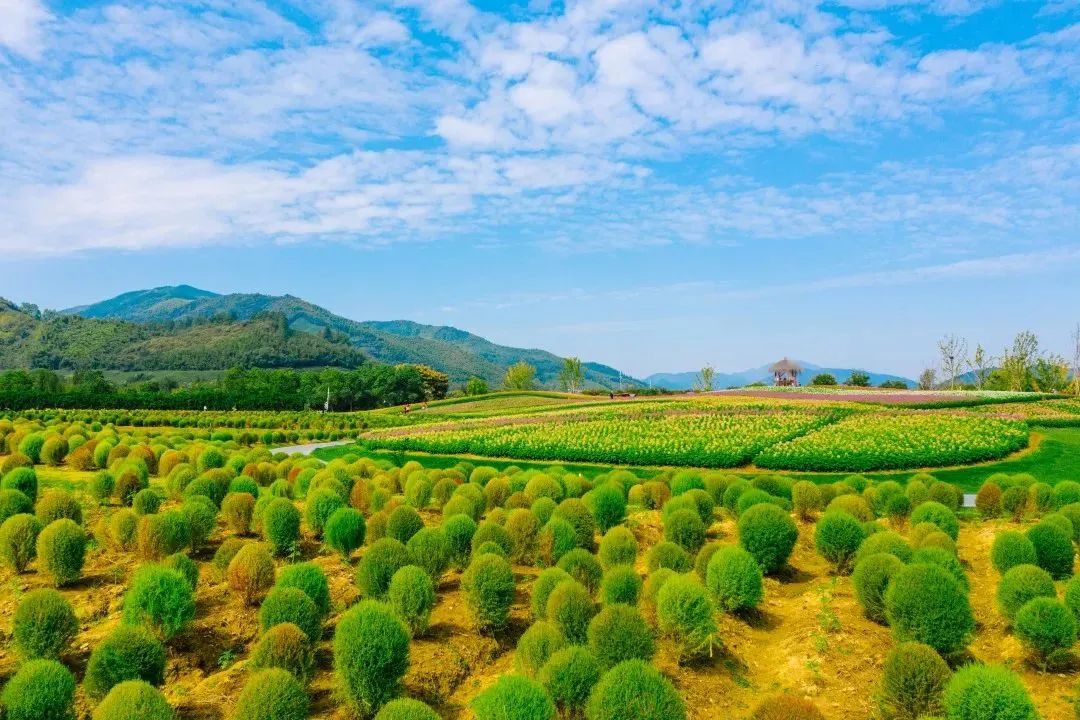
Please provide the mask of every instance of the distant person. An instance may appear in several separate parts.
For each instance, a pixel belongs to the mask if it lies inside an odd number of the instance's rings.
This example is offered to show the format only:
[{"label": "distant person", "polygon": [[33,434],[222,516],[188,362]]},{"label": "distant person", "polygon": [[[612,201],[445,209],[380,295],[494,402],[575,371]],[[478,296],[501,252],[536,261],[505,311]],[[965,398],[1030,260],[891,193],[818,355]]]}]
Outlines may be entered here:
[{"label": "distant person", "polygon": [[403,407],[403,413],[404,415],[408,415],[410,411],[410,406],[407,402]]}]

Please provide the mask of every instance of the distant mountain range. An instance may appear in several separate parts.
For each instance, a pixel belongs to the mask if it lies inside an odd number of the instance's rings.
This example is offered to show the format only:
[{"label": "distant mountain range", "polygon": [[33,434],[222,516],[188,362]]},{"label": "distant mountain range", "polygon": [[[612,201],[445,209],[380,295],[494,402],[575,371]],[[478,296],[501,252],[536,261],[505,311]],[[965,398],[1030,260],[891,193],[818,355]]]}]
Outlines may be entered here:
[{"label": "distant mountain range", "polygon": [[[769,370],[770,364],[733,373],[716,372],[713,382],[714,388],[740,387],[758,382],[772,383],[773,377]],[[698,371],[675,373],[656,373],[645,378],[645,382],[653,387],[674,390],[686,390],[693,389],[697,380]],[[800,379],[803,384],[808,384],[813,376],[822,373],[832,374],[841,383],[845,383],[858,368],[836,368],[822,367],[811,363],[799,361],[803,369]],[[917,384],[911,379],[895,375],[864,370],[869,376],[871,385],[878,385],[889,380],[899,380],[906,383],[911,388]]]},{"label": "distant mountain range", "polygon": [[[564,359],[546,351],[503,346],[454,327],[425,325],[405,320],[383,321],[357,321],[340,316],[304,300],[289,295],[275,296],[260,294],[219,294],[184,285],[128,292],[107,300],[62,311],[66,315],[96,320],[111,320],[149,326],[179,326],[212,319],[227,322],[249,322],[269,313],[284,315],[290,331],[298,331],[317,337],[344,337],[347,343],[375,361],[391,364],[407,363],[428,365],[448,374],[452,383],[461,383],[472,377],[482,377],[497,388],[508,367],[522,361],[535,366],[539,383],[550,386],[556,382]],[[595,387],[617,387],[621,376],[619,370],[597,363],[583,363],[587,385]],[[634,379],[626,377],[623,382],[632,383]]]}]

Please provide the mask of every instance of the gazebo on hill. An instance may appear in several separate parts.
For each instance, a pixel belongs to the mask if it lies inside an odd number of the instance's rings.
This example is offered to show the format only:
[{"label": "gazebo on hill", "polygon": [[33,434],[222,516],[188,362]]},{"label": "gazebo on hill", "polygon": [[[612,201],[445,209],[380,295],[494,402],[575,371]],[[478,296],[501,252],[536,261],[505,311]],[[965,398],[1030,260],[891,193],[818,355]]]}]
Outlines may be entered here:
[{"label": "gazebo on hill", "polygon": [[774,377],[774,385],[779,386],[799,386],[798,376],[804,370],[795,362],[785,358],[771,365],[769,369]]}]

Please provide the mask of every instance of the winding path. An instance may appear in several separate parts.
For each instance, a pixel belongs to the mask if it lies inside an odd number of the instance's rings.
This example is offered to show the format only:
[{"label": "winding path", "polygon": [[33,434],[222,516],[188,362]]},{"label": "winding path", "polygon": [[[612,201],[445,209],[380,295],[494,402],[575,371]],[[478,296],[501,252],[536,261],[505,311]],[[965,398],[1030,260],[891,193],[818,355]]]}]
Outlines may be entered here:
[{"label": "winding path", "polygon": [[290,455],[296,453],[305,454],[309,454],[317,449],[350,444],[356,441],[349,439],[343,439],[335,441],[315,442],[297,445],[276,447],[271,450],[275,453],[282,452]]}]

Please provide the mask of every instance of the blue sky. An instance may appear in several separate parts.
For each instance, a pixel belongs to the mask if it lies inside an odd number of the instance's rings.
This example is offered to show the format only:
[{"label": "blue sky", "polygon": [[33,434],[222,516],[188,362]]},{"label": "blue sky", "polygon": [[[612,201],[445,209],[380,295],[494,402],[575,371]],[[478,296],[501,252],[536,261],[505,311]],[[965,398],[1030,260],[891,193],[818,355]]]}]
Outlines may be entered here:
[{"label": "blue sky", "polygon": [[936,339],[952,332],[999,352],[1019,329],[1035,330],[1048,350],[1065,353],[1080,311],[1080,1],[866,0],[732,2],[613,0],[441,0],[155,3],[0,0],[0,295],[60,308],[158,284],[187,283],[221,292],[293,293],[355,319],[403,318],[462,327],[502,343],[532,346],[608,363],[637,375],[712,365],[732,371],[788,355],[816,363],[914,374],[934,359]]}]

